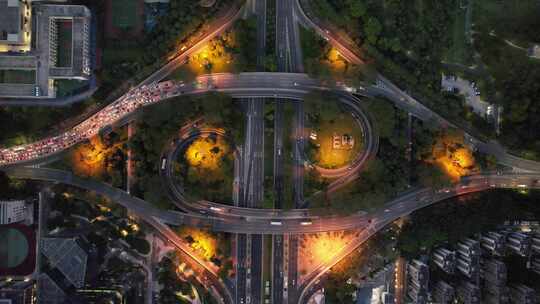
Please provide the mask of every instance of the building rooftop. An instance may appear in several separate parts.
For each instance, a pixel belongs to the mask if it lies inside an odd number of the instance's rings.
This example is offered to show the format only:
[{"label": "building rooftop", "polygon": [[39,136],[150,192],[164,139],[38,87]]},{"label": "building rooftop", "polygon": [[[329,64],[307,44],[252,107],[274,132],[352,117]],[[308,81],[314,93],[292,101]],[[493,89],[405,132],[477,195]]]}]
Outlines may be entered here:
[{"label": "building rooftop", "polygon": [[42,252],[48,259],[52,268],[56,267],[75,287],[80,288],[84,285],[86,273],[87,260],[88,258],[87,253],[80,247],[75,238],[42,238],[41,243]]},{"label": "building rooftop", "polygon": [[9,201],[0,201],[0,225],[4,225],[22,221],[26,218],[26,205],[24,200],[13,200]]},{"label": "building rooftop", "polygon": [[20,40],[19,38],[21,34],[21,17],[22,3],[18,0],[0,0],[0,41],[17,42]]},{"label": "building rooftop", "polygon": [[528,55],[531,57],[540,59],[540,44],[536,44],[534,45],[528,49]]},{"label": "building rooftop", "polygon": [[[33,98],[55,98],[54,80],[61,79],[69,79],[88,80],[91,75],[91,41],[90,37],[91,19],[91,12],[87,7],[80,5],[48,4],[33,2],[31,11],[29,4],[19,0],[0,0],[0,37],[7,32],[3,27],[11,27],[10,31],[18,29],[21,34],[19,43],[0,42],[0,67],[12,82],[0,83],[0,96],[14,98],[28,97]],[[21,43],[29,42],[30,32],[32,32],[33,41],[31,49],[22,49]],[[9,5],[17,6],[17,10],[6,11]],[[12,21],[15,17],[20,19],[16,22]],[[29,35],[23,35],[25,31]]]},{"label": "building rooftop", "polygon": [[65,293],[53,279],[47,274],[43,273],[38,279],[38,290],[37,294],[38,298],[38,303],[43,304],[50,304],[63,303],[66,296]]},{"label": "building rooftop", "polygon": [[35,285],[34,283],[28,283],[20,284],[20,283],[15,286],[5,287],[0,287],[0,304],[29,304],[33,303],[32,298],[33,292]]}]

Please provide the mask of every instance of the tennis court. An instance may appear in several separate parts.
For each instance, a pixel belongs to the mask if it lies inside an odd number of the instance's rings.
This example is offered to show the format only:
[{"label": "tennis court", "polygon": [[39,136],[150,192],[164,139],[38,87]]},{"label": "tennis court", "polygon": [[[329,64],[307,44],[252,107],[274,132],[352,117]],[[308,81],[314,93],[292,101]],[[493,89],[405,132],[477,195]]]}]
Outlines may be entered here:
[{"label": "tennis court", "polygon": [[112,21],[114,26],[124,29],[131,28],[136,26],[137,20],[137,12],[138,0],[113,0],[112,3]]}]

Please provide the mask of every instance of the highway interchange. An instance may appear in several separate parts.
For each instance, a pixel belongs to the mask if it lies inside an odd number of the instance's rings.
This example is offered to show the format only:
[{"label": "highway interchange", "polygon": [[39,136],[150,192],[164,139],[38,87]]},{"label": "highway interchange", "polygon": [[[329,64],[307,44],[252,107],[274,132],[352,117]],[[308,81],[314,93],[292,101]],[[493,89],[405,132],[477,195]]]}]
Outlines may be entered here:
[{"label": "highway interchange", "polygon": [[[220,231],[237,233],[241,240],[245,235],[245,243],[238,247],[244,253],[239,256],[244,262],[248,254],[263,248],[251,239],[251,250],[247,250],[249,235],[241,234],[248,231],[257,235],[274,234],[274,248],[281,252],[274,255],[274,272],[283,270],[283,244],[287,241],[289,245],[288,258],[295,254],[294,245],[290,248],[292,234],[354,229],[363,229],[360,237],[315,271],[297,289],[298,295],[288,297],[288,301],[305,303],[320,277],[341,259],[354,250],[372,235],[396,219],[426,206],[457,195],[494,188],[539,188],[540,164],[510,155],[497,143],[485,143],[467,134],[468,142],[479,151],[494,155],[500,163],[527,173],[486,174],[465,178],[453,187],[446,189],[419,189],[399,196],[378,212],[371,214],[362,213],[343,217],[331,217],[314,214],[308,209],[297,209],[289,211],[257,209],[262,194],[262,181],[254,181],[262,176],[262,155],[256,153],[262,150],[263,144],[252,140],[258,136],[247,136],[243,158],[242,181],[251,180],[251,185],[241,182],[243,194],[236,207],[225,206],[209,202],[197,202],[190,213],[158,210],[151,205],[122,191],[101,183],[80,178],[59,170],[19,166],[38,163],[82,141],[115,124],[140,108],[175,96],[203,94],[209,91],[224,92],[236,98],[249,98],[248,117],[254,121],[248,124],[248,132],[261,135],[261,102],[262,98],[288,99],[301,101],[304,95],[314,90],[328,91],[337,95],[342,102],[358,107],[361,102],[357,96],[370,97],[382,95],[421,120],[437,121],[443,125],[453,125],[405,93],[380,75],[377,85],[366,84],[356,88],[324,85],[320,82],[300,73],[243,73],[239,75],[226,74],[204,75],[192,83],[174,82],[157,83],[173,69],[174,65],[168,65],[120,98],[80,124],[62,134],[27,145],[0,149],[0,166],[5,165],[4,170],[15,177],[66,183],[104,195],[133,211],[159,231],[184,252],[191,252],[166,224],[177,225],[184,224]],[[345,38],[324,28],[306,15],[297,1],[279,1],[276,17],[279,33],[285,33],[285,37],[276,37],[280,71],[287,72],[301,72],[301,49],[298,53],[297,21],[312,28],[325,37],[352,63],[361,63],[353,45]],[[225,303],[243,303],[253,288],[241,286],[242,291],[233,295],[230,285],[217,278],[216,271],[206,263],[192,256],[195,261],[206,268],[215,288]],[[280,152],[283,132],[276,110],[274,157],[275,190],[280,193]],[[295,160],[301,161],[303,136],[297,131],[302,129],[302,102],[295,102],[295,131],[296,137]],[[273,294],[274,303],[282,303],[284,286],[296,285],[285,281],[284,276],[274,273]],[[201,40],[217,35],[230,25],[239,16],[238,11],[223,22]],[[373,131],[365,132],[373,150],[366,149],[376,154],[377,141]],[[295,169],[295,190],[301,189],[302,177],[301,166]],[[295,273],[291,266],[297,263],[294,257],[288,265],[288,282]],[[339,184],[344,184],[355,178],[355,174],[345,175]],[[356,161],[353,172],[357,174],[364,162]],[[250,285],[247,277],[234,285],[238,288],[239,284]],[[297,194],[296,202],[298,208],[303,203],[303,198]],[[284,43],[287,55],[280,54]],[[257,301],[257,292],[251,292],[253,299]],[[361,120],[370,125],[368,117]],[[185,59],[178,59],[177,65]],[[371,154],[366,153],[366,161]],[[196,50],[197,45],[189,50]]]}]

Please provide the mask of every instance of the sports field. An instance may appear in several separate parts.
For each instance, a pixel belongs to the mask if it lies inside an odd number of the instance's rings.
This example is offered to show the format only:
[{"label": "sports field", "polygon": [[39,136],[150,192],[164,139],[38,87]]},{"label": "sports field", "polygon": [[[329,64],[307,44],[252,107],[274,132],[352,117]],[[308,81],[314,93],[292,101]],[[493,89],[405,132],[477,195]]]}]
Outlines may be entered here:
[{"label": "sports field", "polygon": [[112,21],[114,26],[125,29],[127,28],[131,28],[135,26],[137,21],[137,12],[138,0],[113,0],[112,3]]},{"label": "sports field", "polygon": [[20,231],[16,229],[12,228],[0,228],[0,268],[12,268],[16,267],[22,263],[26,258],[28,256],[29,246],[28,242],[24,234]]},{"label": "sports field", "polygon": [[0,70],[0,83],[19,84],[34,84],[36,81],[36,70]]}]

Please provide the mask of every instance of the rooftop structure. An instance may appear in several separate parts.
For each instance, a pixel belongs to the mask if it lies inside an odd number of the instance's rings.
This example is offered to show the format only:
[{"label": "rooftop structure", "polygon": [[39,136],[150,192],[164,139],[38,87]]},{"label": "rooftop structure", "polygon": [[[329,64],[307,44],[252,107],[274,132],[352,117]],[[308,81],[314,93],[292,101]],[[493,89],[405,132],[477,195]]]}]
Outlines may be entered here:
[{"label": "rooftop structure", "polygon": [[493,232],[489,232],[482,235],[480,242],[482,249],[492,255],[500,256],[504,254],[505,242],[505,235],[500,233]]},{"label": "rooftop structure", "polygon": [[0,37],[2,32],[2,20],[16,14],[11,10],[1,10],[2,5],[18,3],[20,11],[24,11],[24,24],[32,22],[33,35],[29,33],[24,36],[34,35],[32,41],[25,51],[19,48],[16,54],[11,48],[0,46],[0,70],[3,70],[4,79],[0,86],[0,97],[23,98],[51,98],[56,96],[54,81],[58,79],[70,79],[87,80],[91,77],[90,43],[90,28],[91,16],[90,12],[85,6],[75,5],[42,4],[38,2],[27,3],[26,0],[0,0]]},{"label": "rooftop structure", "polygon": [[535,253],[540,254],[540,234],[537,233],[532,236],[531,247],[531,251],[532,249]]},{"label": "rooftop structure", "polygon": [[457,263],[456,267],[461,273],[469,278],[475,278],[478,273],[478,264],[477,259],[469,259],[462,257],[457,258]]},{"label": "rooftop structure", "polygon": [[60,304],[65,302],[66,295],[62,288],[47,274],[43,273],[38,279],[38,303],[43,304]]},{"label": "rooftop structure", "polygon": [[0,201],[0,225],[5,225],[18,222],[25,220],[26,216],[26,205],[24,200],[13,200],[11,201]]},{"label": "rooftop structure", "polygon": [[455,252],[444,248],[439,248],[434,251],[433,256],[433,262],[444,271],[448,273],[452,273],[455,271],[456,261]]},{"label": "rooftop structure", "polygon": [[427,299],[427,289],[429,281],[429,269],[427,265],[423,262],[415,259],[407,264],[407,294],[413,302],[418,304],[422,303],[426,303]]},{"label": "rooftop structure", "polygon": [[484,293],[483,298],[485,303],[496,304],[508,304],[510,300],[509,295],[509,288],[506,286],[502,286],[498,289],[494,290],[489,290],[485,295]]},{"label": "rooftop structure", "polygon": [[473,256],[479,256],[480,254],[480,247],[478,241],[468,238],[467,239],[460,241],[457,246],[458,250],[457,250],[459,255],[466,256],[466,257]]},{"label": "rooftop structure", "polygon": [[484,280],[485,289],[491,292],[495,293],[501,289],[502,287],[506,285],[507,279],[507,270],[506,265],[502,262],[498,260],[490,259],[492,260],[487,260],[483,261],[482,269],[481,270],[481,275]]},{"label": "rooftop structure", "polygon": [[449,304],[453,302],[455,295],[455,291],[453,287],[447,283],[443,281],[439,281],[435,286],[433,292],[433,297],[435,302],[441,304]]},{"label": "rooftop structure", "polygon": [[420,261],[415,259],[408,263],[407,267],[408,277],[411,280],[416,282],[421,283],[429,281],[429,270],[428,266],[424,263]]},{"label": "rooftop structure", "polygon": [[458,298],[465,304],[479,304],[480,302],[480,289],[475,285],[469,282],[464,282],[458,286],[457,291]]},{"label": "rooftop structure", "polygon": [[407,291],[407,295],[411,301],[407,301],[407,303],[422,304],[428,303],[427,302],[428,297],[426,289],[425,289],[411,281],[408,285]]},{"label": "rooftop structure", "polygon": [[31,25],[30,24],[30,7],[28,1],[24,0],[0,0],[0,52],[5,52],[9,51],[16,52],[21,52],[28,51],[30,46]]},{"label": "rooftop structure", "polygon": [[385,291],[385,292],[382,293],[381,300],[382,304],[394,304],[395,302],[395,298],[393,294]]},{"label": "rooftop structure", "polygon": [[515,253],[522,256],[527,256],[529,253],[531,245],[531,240],[528,235],[523,233],[517,232],[512,232],[507,235],[507,241],[506,245],[508,249],[509,249]]},{"label": "rooftop structure", "polygon": [[514,304],[533,304],[537,303],[537,296],[535,290],[525,285],[521,284],[518,284],[510,286],[510,302]]},{"label": "rooftop structure", "polygon": [[531,57],[535,58],[540,59],[540,45],[536,44],[534,45],[528,49],[528,56]]},{"label": "rooftop structure", "polygon": [[52,268],[56,267],[69,281],[73,285],[79,289],[83,286],[85,281],[87,261],[88,257],[86,252],[82,249],[75,238],[41,238],[41,247],[43,255],[47,258]]},{"label": "rooftop structure", "polygon": [[540,258],[536,257],[531,261],[531,268],[535,273],[540,274]]},{"label": "rooftop structure", "polygon": [[460,241],[457,246],[457,252],[456,267],[462,274],[466,276],[474,282],[478,283],[479,277],[480,250],[480,245],[478,241],[468,238],[467,239]]},{"label": "rooftop structure", "polygon": [[0,304],[30,304],[34,303],[33,299],[32,299],[35,293],[35,283],[26,283],[22,284],[18,283],[8,287],[0,287]]}]

